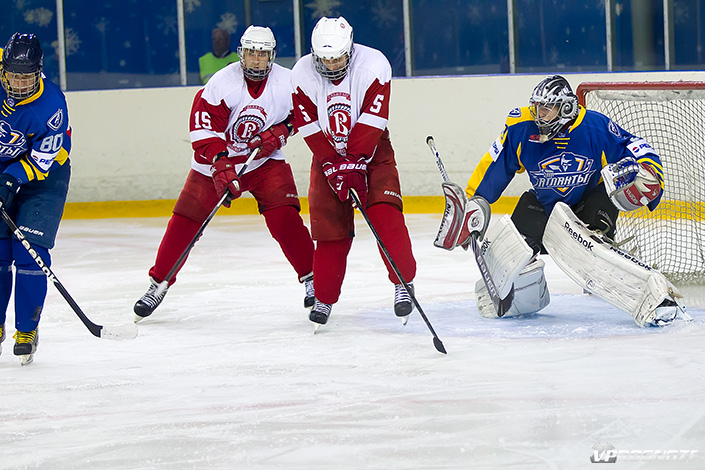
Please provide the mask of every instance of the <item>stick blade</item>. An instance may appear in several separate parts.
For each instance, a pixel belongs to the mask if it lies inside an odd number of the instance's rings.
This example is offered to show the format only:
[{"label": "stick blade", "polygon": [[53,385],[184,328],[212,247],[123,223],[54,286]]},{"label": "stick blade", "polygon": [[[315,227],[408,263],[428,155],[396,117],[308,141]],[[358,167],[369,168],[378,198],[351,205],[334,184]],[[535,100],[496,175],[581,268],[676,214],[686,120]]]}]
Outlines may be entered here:
[{"label": "stick blade", "polygon": [[512,305],[514,297],[514,287],[512,284],[511,290],[504,299],[499,299],[499,302],[495,305],[497,312],[498,317],[502,317],[508,312]]},{"label": "stick blade", "polygon": [[443,354],[447,354],[447,352],[443,344],[440,339],[437,336],[433,338],[433,342],[436,349],[438,351]]},{"label": "stick blade", "polygon": [[132,323],[117,325],[106,325],[102,327],[100,337],[104,339],[117,340],[130,340],[136,338],[138,334],[138,329],[136,324]]}]

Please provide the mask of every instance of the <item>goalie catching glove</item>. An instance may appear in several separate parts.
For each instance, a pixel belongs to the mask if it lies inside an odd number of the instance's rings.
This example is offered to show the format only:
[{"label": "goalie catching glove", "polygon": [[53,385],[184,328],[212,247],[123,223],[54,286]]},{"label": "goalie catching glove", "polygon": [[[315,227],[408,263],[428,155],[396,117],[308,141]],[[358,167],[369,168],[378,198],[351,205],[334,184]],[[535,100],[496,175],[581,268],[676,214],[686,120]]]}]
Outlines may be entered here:
[{"label": "goalie catching glove", "polygon": [[614,205],[622,211],[628,212],[649,204],[661,194],[661,186],[655,170],[646,163],[639,163],[634,157],[628,156],[615,163],[605,166],[601,171],[607,193]]},{"label": "goalie catching glove", "polygon": [[464,190],[454,183],[446,182],[442,184],[445,197],[445,209],[439,230],[433,245],[451,251],[457,246],[461,246],[467,251],[473,233],[476,233],[479,239],[483,238],[489,224],[491,210],[488,202],[480,196],[474,196],[468,200]]},{"label": "goalie catching glove", "polygon": [[212,177],[216,192],[220,197],[228,191],[228,198],[227,196],[222,205],[229,208],[231,201],[238,198],[242,193],[240,181],[233,163],[227,156],[225,151],[218,154],[212,166]]}]

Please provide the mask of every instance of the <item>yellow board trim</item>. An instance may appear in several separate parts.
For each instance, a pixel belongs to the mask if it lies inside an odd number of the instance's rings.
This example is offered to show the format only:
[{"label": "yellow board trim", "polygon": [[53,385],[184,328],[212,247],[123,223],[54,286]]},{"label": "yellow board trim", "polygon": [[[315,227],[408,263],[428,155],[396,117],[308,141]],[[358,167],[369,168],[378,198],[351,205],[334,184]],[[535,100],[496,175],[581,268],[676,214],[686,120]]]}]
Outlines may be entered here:
[{"label": "yellow board trim", "polygon": [[[135,218],[146,217],[170,217],[176,200],[143,200],[135,201],[75,202],[66,204],[63,219]],[[701,221],[705,219],[705,202],[689,203],[672,200],[663,200],[653,214],[646,207],[630,213],[621,213],[620,217],[656,218],[663,220],[673,220],[681,218],[687,218]],[[442,196],[405,196],[404,201],[404,212],[408,214],[443,214],[446,199]],[[258,215],[257,205],[253,197],[244,197],[233,201],[230,208],[222,208],[218,211],[218,215]],[[497,202],[491,205],[492,213],[499,214],[511,214],[520,197],[506,196],[500,198]],[[309,214],[307,197],[300,198],[303,214]]]},{"label": "yellow board trim", "polygon": [[[136,201],[72,202],[68,202],[65,206],[63,218],[68,219],[134,218],[145,217],[170,217],[176,200],[140,200]],[[404,200],[404,212],[409,214],[414,213],[443,214],[446,199],[442,196],[406,196]],[[258,215],[257,205],[253,197],[244,197],[233,201],[230,208],[222,208],[218,211],[218,215]],[[518,202],[519,197],[501,197],[497,202],[491,205],[492,213],[511,213]],[[303,196],[300,200],[302,207],[302,213],[308,214],[308,199]]]}]

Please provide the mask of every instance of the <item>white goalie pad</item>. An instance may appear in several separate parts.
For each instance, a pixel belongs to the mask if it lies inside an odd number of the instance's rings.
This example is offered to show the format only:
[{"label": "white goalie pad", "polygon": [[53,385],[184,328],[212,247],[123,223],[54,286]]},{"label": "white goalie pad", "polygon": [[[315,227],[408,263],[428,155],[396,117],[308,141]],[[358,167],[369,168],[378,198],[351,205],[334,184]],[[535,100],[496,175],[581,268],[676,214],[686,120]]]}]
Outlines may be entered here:
[{"label": "white goalie pad", "polygon": [[490,275],[494,282],[500,298],[505,298],[522,270],[533,256],[533,250],[529,247],[524,238],[517,230],[509,215],[504,215],[489,228],[480,247],[486,262]]},{"label": "white goalie pad", "polygon": [[554,208],[550,216],[544,233],[543,244],[555,262],[569,277],[583,288],[633,316],[636,323],[641,327],[653,322],[656,313],[656,307],[666,298],[674,294],[675,289],[661,273],[629,254],[612,245],[608,240],[589,230],[574,214],[568,205],[559,201]]},{"label": "white goalie pad", "polygon": [[[546,307],[550,302],[550,296],[544,273],[545,262],[542,259],[536,259],[524,267],[517,278],[514,283],[514,297],[511,308],[507,312],[504,317],[535,313]],[[477,307],[481,315],[486,318],[498,318],[496,310],[494,306],[482,279],[479,279],[475,286],[476,301]]]},{"label": "white goalie pad", "polygon": [[474,197],[468,200],[464,190],[454,183],[446,182],[442,184],[445,197],[445,208],[440,228],[434,241],[434,246],[451,251],[457,246],[461,246],[467,251],[471,234],[477,232],[482,239],[489,224],[490,216],[490,207],[486,200],[480,197]]}]

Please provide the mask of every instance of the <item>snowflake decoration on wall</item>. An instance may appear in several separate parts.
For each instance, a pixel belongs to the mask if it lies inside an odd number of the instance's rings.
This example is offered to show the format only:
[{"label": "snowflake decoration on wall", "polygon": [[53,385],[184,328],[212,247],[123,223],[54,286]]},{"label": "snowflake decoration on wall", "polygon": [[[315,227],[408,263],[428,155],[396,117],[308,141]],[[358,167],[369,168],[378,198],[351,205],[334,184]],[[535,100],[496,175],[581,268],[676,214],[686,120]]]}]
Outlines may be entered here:
[{"label": "snowflake decoration on wall", "polygon": [[398,20],[394,13],[394,10],[390,7],[389,2],[378,1],[376,6],[372,8],[373,17],[373,21],[379,26],[383,28],[386,27],[390,27],[396,24]]},{"label": "snowflake decoration on wall", "polygon": [[306,4],[305,3],[305,7],[313,10],[311,17],[312,19],[323,17],[323,16],[330,17],[335,15],[334,10],[341,5],[341,2],[336,0],[315,0],[311,2]]},{"label": "snowflake decoration on wall", "polygon": [[220,16],[220,20],[216,26],[226,31],[230,34],[234,34],[237,29],[239,23],[235,14],[228,12]]},{"label": "snowflake decoration on wall", "polygon": [[165,35],[173,34],[177,34],[177,18],[172,15],[166,15],[164,16],[160,16],[157,25],[157,29],[161,31]]},{"label": "snowflake decoration on wall", "polygon": [[[75,53],[79,50],[81,42],[76,32],[70,28],[66,28],[65,31],[64,38],[65,56],[67,57]],[[51,43],[58,56],[58,40]]]},{"label": "snowflake decoration on wall", "polygon": [[184,8],[187,13],[192,13],[196,8],[201,6],[201,0],[184,0]]},{"label": "snowflake decoration on wall", "polygon": [[52,11],[45,8],[39,8],[32,10],[28,10],[24,12],[24,18],[27,23],[31,24],[35,24],[40,27],[44,27],[50,24],[52,20],[54,15]]}]

